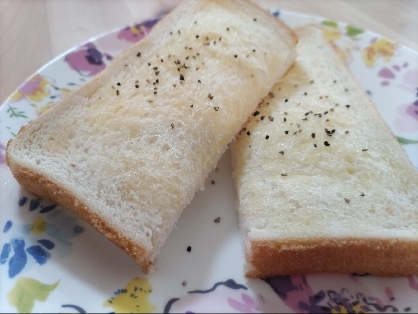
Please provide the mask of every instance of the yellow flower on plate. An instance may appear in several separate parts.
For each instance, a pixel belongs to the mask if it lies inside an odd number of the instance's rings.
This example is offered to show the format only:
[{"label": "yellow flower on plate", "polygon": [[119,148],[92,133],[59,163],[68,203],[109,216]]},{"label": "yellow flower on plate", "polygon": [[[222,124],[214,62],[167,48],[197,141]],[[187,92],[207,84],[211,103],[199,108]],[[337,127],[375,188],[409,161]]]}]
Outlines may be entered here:
[{"label": "yellow flower on plate", "polygon": [[22,98],[26,98],[34,102],[38,102],[42,101],[45,97],[49,95],[50,93],[47,88],[49,81],[44,77],[39,74],[36,74],[23,84],[11,97],[10,102],[15,102],[21,100]]},{"label": "yellow flower on plate", "polygon": [[368,46],[362,50],[362,57],[365,64],[370,67],[374,65],[379,57],[383,58],[384,62],[389,62],[391,58],[394,54],[399,45],[385,38],[380,38],[372,43]]}]

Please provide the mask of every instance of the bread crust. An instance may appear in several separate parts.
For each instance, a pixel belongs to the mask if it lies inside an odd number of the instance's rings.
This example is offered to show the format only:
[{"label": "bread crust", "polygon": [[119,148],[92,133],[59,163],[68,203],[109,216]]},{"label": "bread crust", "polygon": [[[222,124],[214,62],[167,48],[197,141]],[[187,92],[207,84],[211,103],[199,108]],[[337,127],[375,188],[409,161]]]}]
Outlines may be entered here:
[{"label": "bread crust", "polygon": [[[114,228],[105,220],[97,214],[67,189],[55,182],[49,179],[44,175],[19,164],[10,162],[9,158],[6,159],[9,166],[13,165],[13,174],[18,183],[25,187],[25,189],[31,193],[46,199],[69,209],[95,228],[120,248],[124,250],[139,263],[145,275],[155,269],[154,265],[147,255],[147,250],[130,239]],[[13,141],[9,140],[8,146]]]},{"label": "bread crust", "polygon": [[418,243],[414,241],[391,239],[346,238],[342,239],[320,239],[269,241],[251,241],[251,255],[245,257],[251,266],[246,271],[246,276],[252,278],[266,277],[278,275],[328,273],[349,274],[364,274],[365,270],[372,275],[389,277],[400,276],[405,276],[418,273]]}]

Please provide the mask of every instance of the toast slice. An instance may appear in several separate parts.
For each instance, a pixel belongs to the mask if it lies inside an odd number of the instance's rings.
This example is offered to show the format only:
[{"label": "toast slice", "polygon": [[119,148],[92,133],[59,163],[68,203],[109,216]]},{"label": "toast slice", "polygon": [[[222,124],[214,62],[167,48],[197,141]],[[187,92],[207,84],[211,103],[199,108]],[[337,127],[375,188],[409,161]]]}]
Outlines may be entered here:
[{"label": "toast slice", "polygon": [[154,260],[185,206],[190,203],[196,190],[203,187],[205,179],[242,125],[274,84],[285,72],[294,61],[297,38],[291,29],[263,10],[248,1],[202,1],[186,0],[160,21],[146,38],[120,54],[107,68],[91,81],[70,95],[44,114],[21,129],[16,138],[8,143],[6,158],[8,165],[17,181],[30,192],[62,205],[75,212],[133,257],[142,267],[144,274],[154,270]]},{"label": "toast slice", "polygon": [[243,233],[246,265],[246,277],[260,277],[279,275],[321,273],[372,274],[382,276],[397,276],[418,273],[418,173],[376,110],[373,104],[361,89],[325,38],[321,30],[314,26],[306,26],[295,31],[299,38],[296,61],[287,74],[277,83],[245,126],[232,146],[234,176],[238,193],[240,222]]}]

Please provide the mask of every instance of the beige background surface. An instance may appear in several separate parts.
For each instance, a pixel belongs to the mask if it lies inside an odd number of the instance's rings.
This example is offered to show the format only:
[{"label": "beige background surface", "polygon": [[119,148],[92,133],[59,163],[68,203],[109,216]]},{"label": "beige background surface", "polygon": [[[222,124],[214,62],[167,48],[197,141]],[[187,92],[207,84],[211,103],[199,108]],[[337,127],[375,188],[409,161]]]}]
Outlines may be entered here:
[{"label": "beige background surface", "polygon": [[[171,10],[180,0],[0,0],[0,104],[4,101],[19,85],[39,68],[53,58],[68,49],[91,37],[110,30],[150,18],[161,12]],[[326,17],[331,19],[348,23],[355,26],[373,31],[418,51],[418,0],[253,0],[265,9],[270,8],[293,11]]]}]

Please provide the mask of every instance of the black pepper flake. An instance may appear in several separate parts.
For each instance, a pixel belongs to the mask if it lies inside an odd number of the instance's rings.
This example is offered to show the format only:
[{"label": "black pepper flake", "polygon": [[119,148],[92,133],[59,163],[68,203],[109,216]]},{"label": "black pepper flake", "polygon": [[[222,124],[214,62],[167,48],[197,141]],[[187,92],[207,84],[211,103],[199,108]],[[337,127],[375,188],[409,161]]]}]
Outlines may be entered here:
[{"label": "black pepper flake", "polygon": [[119,96],[120,92],[119,94],[119,90],[116,90],[116,95]]},{"label": "black pepper flake", "polygon": [[251,134],[250,131],[247,131],[247,135],[249,136]]},{"label": "black pepper flake", "polygon": [[171,123],[171,127],[173,130],[175,126],[174,123]]},{"label": "black pepper flake", "polygon": [[362,192],[362,193],[359,195],[363,197],[364,196],[366,195]]},{"label": "black pepper flake", "polygon": [[154,72],[156,70],[158,70],[158,67],[153,67]]},{"label": "black pepper flake", "polygon": [[216,111],[220,110],[219,109],[219,106],[215,106],[214,109]]},{"label": "black pepper flake", "polygon": [[197,39],[201,36],[198,35],[196,35],[196,39]]},{"label": "black pepper flake", "polygon": [[278,152],[282,155],[284,155],[284,151],[280,151]]},{"label": "black pepper flake", "polygon": [[349,134],[349,131],[347,130],[343,133],[348,134]]},{"label": "black pepper flake", "polygon": [[121,86],[121,83],[119,82],[115,85],[120,86]]},{"label": "black pepper flake", "polygon": [[287,100],[286,98],[284,102],[288,102],[288,98]]},{"label": "black pepper flake", "polygon": [[185,81],[184,77],[181,73],[180,75],[180,79],[181,81]]},{"label": "black pepper flake", "polygon": [[255,18],[252,20],[255,22],[258,20]]},{"label": "black pepper flake", "polygon": [[211,93],[208,94],[208,99],[212,100],[214,96],[211,95]]},{"label": "black pepper flake", "polygon": [[137,55],[137,57],[141,57],[141,52],[138,52]]},{"label": "black pepper flake", "polygon": [[315,138],[316,134],[315,136],[315,133],[311,133],[311,137],[314,138]]},{"label": "black pepper flake", "polygon": [[189,58],[189,56],[187,56],[186,59],[187,61]]},{"label": "black pepper flake", "polygon": [[348,92],[348,90],[349,89],[345,88],[345,92]]},{"label": "black pepper flake", "polygon": [[190,105],[191,108],[193,108],[193,105]]},{"label": "black pepper flake", "polygon": [[155,75],[157,75],[161,72],[159,71],[157,71],[156,70]]},{"label": "black pepper flake", "polygon": [[264,120],[265,116],[261,116],[260,119],[263,120]]},{"label": "black pepper flake", "polygon": [[345,201],[348,205],[350,203],[350,199],[346,198],[344,198]]},{"label": "black pepper flake", "polygon": [[305,92],[304,95],[307,96],[307,92]]},{"label": "black pepper flake", "polygon": [[368,149],[362,149],[362,151],[368,151]]},{"label": "black pepper flake", "polygon": [[271,98],[275,98],[273,97],[275,96],[273,92],[269,92],[268,94]]},{"label": "black pepper flake", "polygon": [[288,119],[284,118],[284,122],[288,121],[286,120]]},{"label": "black pepper flake", "polygon": [[296,131],[292,133],[294,134],[292,135],[296,135],[297,133],[297,131]]},{"label": "black pepper flake", "polygon": [[327,141],[325,141],[324,144],[326,146],[330,146],[330,143]]},{"label": "black pepper flake", "polygon": [[269,139],[269,135],[266,135],[265,139]]},{"label": "black pepper flake", "polygon": [[138,86],[136,83],[135,88],[139,88],[139,84]]},{"label": "black pepper flake", "polygon": [[256,116],[260,114],[260,112],[259,111],[255,111],[253,114],[253,116]]},{"label": "black pepper flake", "polygon": [[226,31],[229,31],[229,27],[228,28],[227,26]]},{"label": "black pepper flake", "polygon": [[307,112],[303,115],[308,116],[310,112]]},{"label": "black pepper flake", "polygon": [[170,32],[170,35],[172,35],[172,32]]},{"label": "black pepper flake", "polygon": [[274,121],[274,117],[270,116],[269,115],[269,119],[272,123]]},{"label": "black pepper flake", "polygon": [[221,218],[219,217],[218,217],[215,219],[214,220],[215,223],[219,223]]},{"label": "black pepper flake", "polygon": [[234,56],[236,59],[238,57],[236,53]]},{"label": "black pepper flake", "polygon": [[186,286],[187,282],[185,279],[182,283],[183,286]]},{"label": "black pepper flake", "polygon": [[157,95],[157,91],[156,92],[155,90],[154,95]]},{"label": "black pepper flake", "polygon": [[289,174],[285,173],[281,173],[281,176],[287,176]]},{"label": "black pepper flake", "polygon": [[162,59],[159,60],[162,62],[164,62],[164,60]]},{"label": "black pepper flake", "polygon": [[173,84],[173,87],[176,87],[176,84]]},{"label": "black pepper flake", "polygon": [[314,80],[312,80],[311,79],[310,84],[313,84],[314,82]]},{"label": "black pepper flake", "polygon": [[349,105],[344,106],[347,108],[348,108],[351,106]]},{"label": "black pepper flake", "polygon": [[290,131],[285,131],[285,134],[288,134],[289,132]]},{"label": "black pepper flake", "polygon": [[314,147],[317,147],[317,144],[313,144]]},{"label": "black pepper flake", "polygon": [[305,118],[301,120],[305,121],[309,121],[308,120],[307,118]]},{"label": "black pepper flake", "polygon": [[215,181],[213,180],[211,180],[211,184],[214,185],[215,183]]},{"label": "black pepper flake", "polygon": [[159,83],[159,79],[155,79],[157,80],[154,82],[158,84]]},{"label": "black pepper flake", "polygon": [[191,252],[191,248],[192,250],[191,246],[188,246],[187,248],[187,252]]},{"label": "black pepper flake", "polygon": [[336,79],[335,81],[334,79],[333,83],[337,83]]},{"label": "black pepper flake", "polygon": [[180,30],[178,30],[178,34],[181,34]]},{"label": "black pepper flake", "polygon": [[324,115],[328,114],[328,111],[326,111],[325,110]]}]

